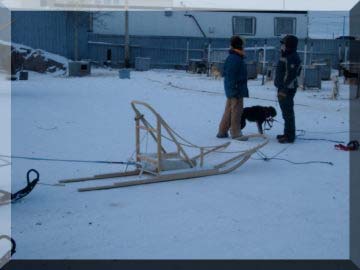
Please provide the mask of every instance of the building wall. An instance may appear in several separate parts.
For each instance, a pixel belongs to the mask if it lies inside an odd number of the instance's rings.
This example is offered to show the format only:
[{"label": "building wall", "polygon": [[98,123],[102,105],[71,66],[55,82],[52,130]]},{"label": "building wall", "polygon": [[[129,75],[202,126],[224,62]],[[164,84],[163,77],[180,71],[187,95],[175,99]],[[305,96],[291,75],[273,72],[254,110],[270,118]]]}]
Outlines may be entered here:
[{"label": "building wall", "polygon": [[[215,38],[227,38],[233,34],[232,23],[232,16],[250,16],[256,17],[256,36],[250,37],[263,38],[269,38],[274,37],[274,17],[296,17],[297,22],[296,31],[296,35],[302,38],[307,37],[308,31],[308,20],[307,13],[303,14],[293,13],[294,14],[282,13],[272,13],[266,12],[262,13],[248,12],[206,12],[198,11],[188,13],[195,16],[201,26],[208,37]],[[181,11],[174,11],[170,17],[165,16],[164,11],[131,11],[129,14],[129,31],[131,35],[140,36],[154,36],[203,37],[195,23],[191,18],[184,16],[185,12]],[[100,23],[95,20],[94,25],[94,32],[100,34],[109,34],[124,35],[124,12],[110,12],[102,18]]]},{"label": "building wall", "polygon": [[353,8],[350,12],[350,35],[352,36],[356,36],[359,40],[360,38],[360,2],[358,2]]},{"label": "building wall", "polygon": [[[123,35],[112,35],[93,33],[88,33],[89,13],[54,11],[41,12],[13,11],[12,14],[13,23],[12,32],[12,41],[16,43],[23,44],[34,48],[38,48],[64,56],[70,59],[75,59],[75,49],[76,45],[75,38],[75,25],[78,25],[78,51],[79,59],[91,59],[101,64],[107,60],[108,50],[111,50],[113,63],[118,64],[123,62],[124,52],[124,39]],[[229,35],[224,38],[219,38],[203,39],[198,31],[193,21],[189,18],[185,18],[197,36],[158,36],[141,29],[141,35],[134,35],[134,32],[130,37],[132,64],[136,56],[151,57],[155,67],[174,67],[186,64],[187,59],[206,57],[204,50],[210,42],[212,48],[229,48]],[[310,40],[308,44],[310,49],[313,42],[314,59],[331,59],[335,68],[340,58],[339,51],[344,52],[344,41],[334,40]],[[265,38],[258,38],[248,37],[246,40],[246,47],[263,46],[265,42]],[[279,38],[266,38],[268,46],[279,46]],[[248,56],[248,60],[256,60],[253,52],[249,51]],[[304,39],[300,39],[299,49],[303,51],[304,45]],[[276,54],[270,51],[268,57],[276,58]],[[101,19],[109,18],[109,16],[100,16]],[[158,17],[165,14],[161,13],[154,17]],[[144,14],[149,14],[153,12],[144,12]],[[119,21],[120,28],[123,21]]]},{"label": "building wall", "polygon": [[10,41],[11,27],[11,23],[10,25],[11,20],[10,11],[6,8],[1,6],[1,2],[0,4],[0,40],[9,42]]},{"label": "building wall", "polygon": [[2,7],[0,2],[0,72],[3,71],[10,72],[10,49],[7,45],[10,41],[11,40],[10,36],[11,30],[10,32],[11,26],[10,27],[11,18],[10,11],[6,8]]},{"label": "building wall", "polygon": [[12,42],[29,46],[36,49],[38,48],[73,59],[75,58],[75,29],[76,21],[78,21],[78,44],[79,58],[85,58],[87,54],[87,32],[88,26],[87,13],[70,12],[60,11],[13,11],[11,14],[13,22],[11,30]]},{"label": "building wall", "polygon": [[350,43],[350,61],[352,62],[359,63],[360,61],[360,2],[358,2],[353,8],[350,12],[350,35],[355,37],[358,40],[352,41]]}]

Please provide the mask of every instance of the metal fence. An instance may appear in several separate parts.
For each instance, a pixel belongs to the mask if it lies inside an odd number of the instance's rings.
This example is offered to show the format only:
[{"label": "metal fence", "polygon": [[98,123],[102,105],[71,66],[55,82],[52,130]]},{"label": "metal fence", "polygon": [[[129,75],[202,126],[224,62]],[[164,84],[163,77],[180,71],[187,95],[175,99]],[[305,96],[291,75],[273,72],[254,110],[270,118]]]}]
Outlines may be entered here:
[{"label": "metal fence", "polygon": [[[171,37],[144,37],[136,36],[130,38],[130,44],[131,63],[134,64],[136,57],[147,57],[151,58],[151,64],[153,68],[185,68],[191,59],[202,59],[209,62],[224,62],[228,54],[229,39],[216,39],[208,40],[201,38]],[[337,68],[339,62],[345,61],[347,57],[347,46],[346,41],[340,40],[299,40],[299,54],[304,64],[311,64],[315,62],[331,62],[332,68]],[[103,35],[90,33],[88,36],[88,58],[100,63],[107,62],[110,50],[111,60],[114,66],[124,64],[124,37],[113,35]],[[261,64],[271,65],[276,63],[279,58],[279,54],[280,44],[279,39],[248,39],[246,42],[246,57],[247,61],[255,61]]]}]

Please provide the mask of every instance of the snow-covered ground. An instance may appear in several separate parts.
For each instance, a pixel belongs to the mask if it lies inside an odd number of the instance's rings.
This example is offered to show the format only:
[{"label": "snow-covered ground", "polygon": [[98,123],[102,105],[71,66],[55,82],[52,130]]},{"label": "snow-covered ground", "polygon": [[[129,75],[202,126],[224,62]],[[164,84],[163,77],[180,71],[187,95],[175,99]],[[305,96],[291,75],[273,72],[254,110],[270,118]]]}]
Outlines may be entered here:
[{"label": "snow-covered ground", "polygon": [[[283,124],[277,122],[268,133],[271,142],[261,150],[270,157],[284,150],[278,157],[296,162],[317,161],[333,162],[334,166],[323,164],[294,165],[281,160],[263,161],[256,155],[236,171],[226,175],[78,194],[77,188],[118,181],[114,179],[62,186],[39,185],[28,197],[12,206],[12,235],[17,242],[16,259],[169,259],[196,258],[211,259],[217,258],[236,259],[346,259],[349,255],[349,153],[334,150],[334,142],[298,140],[292,145],[279,145],[274,137],[282,132]],[[131,72],[131,80],[120,80],[116,72],[96,68],[90,77],[70,78],[60,75],[42,75],[30,72],[29,81],[17,81],[12,84],[12,155],[48,158],[127,161],[135,149],[134,114],[129,104],[133,99],[147,102],[157,109],[172,127],[189,140],[199,145],[211,145],[225,142],[215,137],[225,101],[222,81],[174,70],[156,70],[145,72]],[[333,83],[324,81],[322,90],[298,91],[295,102],[298,129],[307,131],[302,138],[312,138],[348,141],[349,119],[348,87],[341,84],[340,100],[329,100]],[[124,166],[116,165],[54,162],[12,159],[12,189],[17,190],[25,185],[25,176],[28,169],[35,168],[40,171],[42,184],[56,184],[59,179],[84,176],[124,170]],[[262,87],[260,78],[249,82],[251,98],[245,100],[245,106],[259,105],[276,107],[278,113],[277,121],[282,122],[280,109],[276,100],[276,92],[271,82]],[[256,132],[256,125],[249,123],[243,133]]]}]

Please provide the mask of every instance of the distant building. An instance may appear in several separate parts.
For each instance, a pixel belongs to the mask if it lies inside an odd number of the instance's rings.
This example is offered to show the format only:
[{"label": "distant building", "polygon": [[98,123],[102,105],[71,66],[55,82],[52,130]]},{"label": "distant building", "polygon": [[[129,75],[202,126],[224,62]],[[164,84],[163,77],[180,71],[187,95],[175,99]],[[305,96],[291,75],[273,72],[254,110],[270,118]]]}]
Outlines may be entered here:
[{"label": "distant building", "polygon": [[172,7],[174,1],[170,0],[39,0],[41,6],[46,6],[52,8],[87,8],[94,9],[101,8],[110,9],[114,9],[124,8],[126,5],[131,8],[159,8]]},{"label": "distant building", "polygon": [[[304,11],[275,11],[271,12],[267,11],[193,11],[189,12],[183,11],[178,11],[164,10],[162,11],[131,11],[129,18],[129,29],[130,35],[137,36],[166,36],[189,37],[202,37],[203,35],[197,24],[199,25],[205,35],[210,38],[227,38],[234,34],[243,36],[247,38],[270,38],[279,37],[285,34],[292,34],[296,35],[300,38],[304,38],[308,37],[308,12]],[[124,35],[124,12],[119,12],[112,12],[102,18],[100,23],[95,18],[93,28],[94,33],[103,34]]]}]

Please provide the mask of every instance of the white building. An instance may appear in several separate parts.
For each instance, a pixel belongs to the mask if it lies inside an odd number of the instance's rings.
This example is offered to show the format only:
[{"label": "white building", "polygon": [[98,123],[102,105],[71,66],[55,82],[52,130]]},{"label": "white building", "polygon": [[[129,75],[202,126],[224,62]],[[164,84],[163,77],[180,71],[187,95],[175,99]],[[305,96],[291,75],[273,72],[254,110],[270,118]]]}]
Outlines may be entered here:
[{"label": "white building", "polygon": [[[306,38],[308,35],[308,12],[304,11],[281,11],[277,12],[269,11],[188,11],[178,11],[165,10],[161,11],[131,11],[129,17],[129,29],[130,35],[139,36],[159,36],[202,37],[203,35],[197,24],[198,23],[207,37],[212,38],[228,38],[232,35],[236,34],[249,38],[269,38],[278,37],[284,34],[292,34],[296,35],[300,38]],[[104,34],[124,35],[124,12],[111,12],[106,15],[101,17],[101,22],[94,19],[93,33]]]}]

